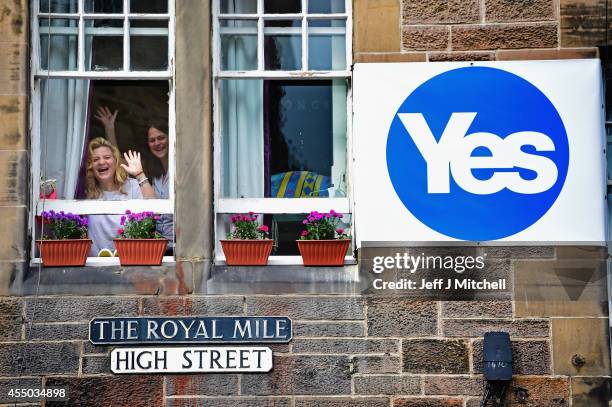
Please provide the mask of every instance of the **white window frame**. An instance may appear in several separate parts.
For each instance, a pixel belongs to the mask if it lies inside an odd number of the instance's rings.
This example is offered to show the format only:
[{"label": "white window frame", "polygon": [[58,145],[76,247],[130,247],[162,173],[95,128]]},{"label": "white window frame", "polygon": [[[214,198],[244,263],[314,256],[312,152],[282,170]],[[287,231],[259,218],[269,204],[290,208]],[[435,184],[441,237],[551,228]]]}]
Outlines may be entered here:
[{"label": "white window frame", "polygon": [[[84,13],[84,0],[78,0],[78,12],[73,14],[59,13],[49,13],[39,10],[40,0],[31,0],[31,68],[30,83],[31,87],[30,116],[30,128],[32,144],[31,192],[32,200],[29,227],[30,236],[35,240],[36,221],[34,216],[50,210],[71,212],[84,215],[99,214],[123,214],[127,208],[135,212],[152,211],[163,214],[174,214],[175,190],[174,186],[175,174],[175,144],[176,140],[175,85],[175,0],[168,0],[168,12],[164,14],[152,14],[130,13],[130,0],[123,0],[123,13],[110,14],[98,13]],[[165,80],[169,82],[168,116],[169,156],[168,176],[171,181],[169,188],[169,199],[147,199],[120,201],[45,199],[39,198],[40,184],[42,180],[41,165],[42,152],[40,135],[41,123],[41,81],[50,79],[117,80]],[[84,70],[85,54],[85,31],[84,20],[90,18],[124,20],[124,28],[115,28],[123,33],[123,69],[115,71]],[[40,60],[40,33],[39,21],[46,18],[58,18],[79,20],[78,28],[66,27],[66,30],[78,30],[78,69],[69,71],[41,69]],[[164,71],[140,71],[130,70],[130,34],[155,35],[166,34],[165,29],[156,28],[134,29],[130,30],[130,19],[149,20],[168,20],[168,68]],[[110,258],[88,257],[86,265],[119,265],[119,258]],[[42,261],[36,257],[36,246],[33,240],[30,254],[31,264],[37,264]],[[174,263],[174,256],[164,256],[163,263]],[[102,32],[107,34],[113,30],[105,27]]]},{"label": "white window frame", "polygon": [[[345,0],[345,13],[308,14],[308,0],[301,0],[302,13],[272,14],[264,14],[264,0],[257,0],[257,13],[249,14],[220,14],[220,0],[213,0],[213,58],[213,110],[214,160],[213,164],[214,184],[215,264],[223,264],[225,259],[219,243],[223,229],[218,222],[219,215],[250,212],[272,214],[295,214],[308,213],[312,211],[327,212],[332,209],[340,213],[353,214],[353,200],[350,164],[353,160],[352,147],[352,88],[350,84],[352,79],[352,0]],[[346,100],[347,112],[346,177],[346,198],[222,198],[220,189],[221,181],[221,137],[220,128],[221,110],[218,102],[220,98],[220,82],[224,79],[283,79],[297,80],[320,79],[347,79],[347,96]],[[221,71],[221,29],[219,21],[223,19],[257,20],[257,44],[258,66],[256,70],[240,71]],[[302,27],[284,28],[278,31],[286,35],[290,31],[301,34],[302,48],[302,64],[300,70],[285,71],[281,70],[265,70],[264,61],[264,20],[280,20],[301,19]],[[313,19],[336,20],[345,20],[345,39],[346,61],[345,70],[308,70],[308,49],[309,33],[316,32],[323,34],[337,33],[338,27],[330,27],[309,29],[307,21]],[[271,256],[268,265],[300,264],[301,258],[297,256]],[[345,263],[354,263],[353,257],[347,257]],[[354,237],[353,221],[350,229]],[[274,29],[266,29],[266,32],[273,33]]]}]

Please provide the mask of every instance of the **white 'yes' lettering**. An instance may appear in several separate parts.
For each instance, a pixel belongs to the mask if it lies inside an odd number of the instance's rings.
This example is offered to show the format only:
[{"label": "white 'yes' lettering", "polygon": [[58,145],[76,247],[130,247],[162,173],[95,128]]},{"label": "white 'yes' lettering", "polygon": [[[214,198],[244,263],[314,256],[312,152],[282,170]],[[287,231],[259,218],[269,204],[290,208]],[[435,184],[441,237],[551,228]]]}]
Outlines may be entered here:
[{"label": "white 'yes' lettering", "polygon": [[[495,134],[484,132],[466,134],[477,113],[452,113],[440,139],[437,143],[422,113],[398,113],[399,118],[412,138],[427,164],[428,193],[450,193],[450,172],[458,186],[470,193],[483,195],[496,193],[507,187],[511,191],[524,194],[536,194],[546,191],[554,185],[557,179],[558,171],[554,162],[546,157],[526,153],[521,150],[522,145],[531,145],[538,151],[555,151],[555,146],[551,139],[543,133],[531,131],[516,132],[503,139]],[[517,167],[534,171],[537,176],[531,180],[526,180],[521,177],[518,171],[496,172],[487,180],[479,180],[472,175],[472,169],[512,169]],[[473,151],[479,147],[486,147],[492,156],[471,157]]]}]

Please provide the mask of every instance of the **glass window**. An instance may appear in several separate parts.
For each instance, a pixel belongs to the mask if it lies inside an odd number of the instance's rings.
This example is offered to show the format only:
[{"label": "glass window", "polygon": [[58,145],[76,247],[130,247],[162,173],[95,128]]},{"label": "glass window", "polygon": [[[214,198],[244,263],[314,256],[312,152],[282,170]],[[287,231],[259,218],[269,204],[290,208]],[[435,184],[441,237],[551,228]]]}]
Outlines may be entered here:
[{"label": "glass window", "polygon": [[257,57],[257,20],[221,20],[220,24],[221,38],[221,69],[226,70],[256,70],[258,62]]},{"label": "glass window", "polygon": [[264,44],[265,66],[265,70],[282,70],[289,71],[301,69],[302,61],[301,20],[270,20],[265,22],[264,34],[265,34]]},{"label": "glass window", "polygon": [[123,70],[123,20],[103,20],[97,19],[95,20],[87,20],[85,30],[85,42],[88,46],[85,47],[85,59],[87,67],[92,70]]},{"label": "glass window", "polygon": [[40,65],[42,69],[59,70],[78,70],[78,20],[66,19],[54,19],[42,18],[39,22],[40,44]]},{"label": "glass window", "polygon": [[130,68],[134,71],[164,71],[168,69],[168,22],[155,20],[130,20]]},{"label": "glass window", "polygon": [[[174,240],[171,155],[173,151],[174,130],[168,127],[172,120],[170,107],[173,90],[168,39],[171,31],[168,1],[148,1],[100,0],[66,1],[40,0],[38,14],[34,18],[39,34],[34,49],[34,100],[33,147],[33,179],[40,179],[40,185],[33,188],[34,216],[39,216],[44,209],[89,216],[89,236],[93,241],[90,257],[113,255],[115,238],[125,210],[158,212],[162,215],[156,222],[156,231],[170,241],[168,255],[173,254]],[[35,221],[34,239],[46,234],[40,221]],[[46,14],[44,9],[53,13],[63,13],[60,19]],[[124,155],[130,151],[139,153],[139,159]],[[38,256],[36,245],[32,245],[34,256]],[[83,4],[82,15],[78,7]]]},{"label": "glass window", "polygon": [[303,13],[301,0],[219,0],[218,31],[220,42],[217,70],[227,71],[346,71],[348,66],[346,22],[349,17],[346,11],[345,0],[308,1],[308,13]]},{"label": "glass window", "polygon": [[123,13],[123,0],[85,0],[84,8],[86,13],[102,13],[106,14]]},{"label": "glass window", "polygon": [[313,70],[339,70],[346,69],[346,29],[344,20],[309,20],[309,68]]},{"label": "glass window", "polygon": [[130,12],[133,13],[158,14],[164,14],[168,12],[168,0],[130,0]]},{"label": "glass window", "polygon": [[98,0],[85,0],[84,5],[84,15],[79,19],[78,5],[68,1],[41,0],[40,7],[55,12],[61,12],[67,14],[58,19],[48,15],[41,15],[38,19],[40,68],[44,70],[63,71],[168,71],[170,66],[168,39],[169,35],[169,17],[163,13],[168,13],[168,0],[145,2],[133,0],[130,4],[135,8],[129,12],[123,8],[123,0],[104,1]]},{"label": "glass window", "polygon": [[220,90],[221,106],[222,190],[222,197],[243,198],[292,198],[341,197],[346,196],[346,80],[222,80]]},{"label": "glass window", "polygon": [[220,0],[220,12],[223,14],[253,14],[257,13],[258,7],[258,0]]},{"label": "glass window", "polygon": [[345,13],[345,4],[344,0],[308,0],[308,12],[312,14],[318,14],[341,13]]},{"label": "glass window", "polygon": [[347,0],[216,0],[217,41],[220,45],[213,56],[215,79],[214,105],[217,110],[215,128],[215,184],[216,238],[224,237],[230,226],[226,214],[254,211],[265,213],[261,218],[271,231],[275,240],[274,256],[294,256],[298,254],[295,241],[302,229],[305,211],[339,209],[348,212],[347,134],[350,54],[347,50]]},{"label": "glass window", "polygon": [[78,0],[40,0],[39,5],[39,11],[42,13],[78,13]]},{"label": "glass window", "polygon": [[264,13],[269,14],[299,13],[301,13],[301,0],[264,0]]}]

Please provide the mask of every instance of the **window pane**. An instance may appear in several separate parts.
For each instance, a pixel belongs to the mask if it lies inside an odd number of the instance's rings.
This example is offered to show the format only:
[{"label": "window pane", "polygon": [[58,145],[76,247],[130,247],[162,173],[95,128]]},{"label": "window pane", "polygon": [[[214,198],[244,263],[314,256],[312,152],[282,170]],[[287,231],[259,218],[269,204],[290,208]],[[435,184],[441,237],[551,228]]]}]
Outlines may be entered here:
[{"label": "window pane", "polygon": [[225,14],[229,13],[244,14],[253,14],[257,13],[257,0],[220,0],[220,13]]},{"label": "window pane", "polygon": [[77,52],[78,54],[78,20],[60,19],[49,19],[43,18],[39,20],[40,44],[40,65],[42,69],[57,70],[76,70],[78,67]]},{"label": "window pane", "polygon": [[342,70],[346,69],[346,48],[345,39],[346,37],[345,20],[310,20],[309,25],[309,69],[314,70]]},{"label": "window pane", "polygon": [[131,0],[130,5],[130,13],[140,13],[159,14],[168,13],[168,5],[167,0]]},{"label": "window pane", "polygon": [[265,69],[270,70],[301,70],[302,62],[301,20],[268,20],[264,22],[264,49]]},{"label": "window pane", "polygon": [[220,20],[221,40],[221,70],[257,70],[257,20]]},{"label": "window pane", "polygon": [[264,13],[269,14],[292,13],[301,13],[301,0],[264,0]]},{"label": "window pane", "polygon": [[42,13],[78,13],[78,0],[40,0],[39,5],[39,11]]},{"label": "window pane", "polygon": [[117,13],[123,13],[123,0],[85,0],[85,13],[104,13],[108,14]]},{"label": "window pane", "polygon": [[265,115],[264,128],[269,138],[269,158],[270,196],[291,198],[296,197],[330,197],[345,196],[344,176],[346,163],[346,87],[344,81],[266,81],[264,88],[264,106],[269,107],[269,112]]},{"label": "window pane", "polygon": [[130,20],[130,55],[131,70],[166,70],[168,67],[168,21]]},{"label": "window pane", "polygon": [[85,47],[85,66],[94,71],[107,70],[123,70],[123,20],[86,20],[85,35],[86,42]]},{"label": "window pane", "polygon": [[297,198],[302,197],[346,197],[345,173],[346,169],[346,82],[342,80],[283,81],[269,80],[222,80],[221,85],[221,148],[221,196],[234,198],[271,197]]},{"label": "window pane", "polygon": [[313,14],[320,13],[345,13],[345,0],[309,0],[308,5],[308,12]]},{"label": "window pane", "polygon": [[[145,172],[150,179],[160,177],[164,171],[162,161],[149,145],[149,125],[154,123],[163,133],[168,134],[168,94],[169,90],[167,81],[122,81],[100,80],[50,79],[41,81],[41,107],[40,118],[41,138],[40,161],[43,180],[55,179],[56,199],[82,199],[86,197],[85,189],[87,156],[86,151],[88,140],[98,137],[107,137],[110,131],[105,128],[103,117],[105,112],[100,108],[107,108],[110,113],[118,112],[114,122],[114,131],[120,151],[136,150],[142,153]],[[168,153],[167,149],[162,149],[166,159]],[[45,195],[50,196],[48,188]]]}]

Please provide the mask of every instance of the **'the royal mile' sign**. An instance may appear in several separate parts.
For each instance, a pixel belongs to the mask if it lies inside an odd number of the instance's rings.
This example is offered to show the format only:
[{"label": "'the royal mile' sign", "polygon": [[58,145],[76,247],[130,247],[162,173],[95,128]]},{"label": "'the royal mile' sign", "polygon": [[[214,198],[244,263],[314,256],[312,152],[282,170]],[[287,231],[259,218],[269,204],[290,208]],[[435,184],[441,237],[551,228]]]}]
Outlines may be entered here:
[{"label": "'the royal mile' sign", "polygon": [[92,344],[96,345],[109,344],[210,343],[288,343],[292,337],[292,321],[286,317],[250,317],[237,316],[233,317],[141,317],[95,318],[89,322],[89,338]]}]

